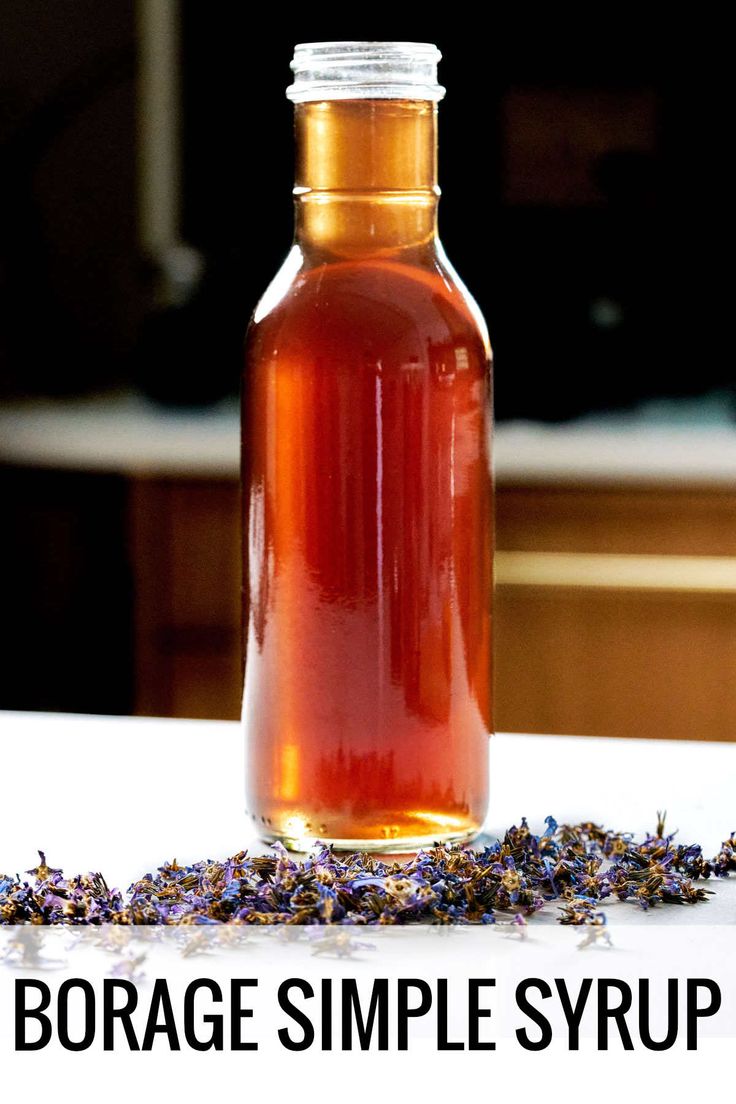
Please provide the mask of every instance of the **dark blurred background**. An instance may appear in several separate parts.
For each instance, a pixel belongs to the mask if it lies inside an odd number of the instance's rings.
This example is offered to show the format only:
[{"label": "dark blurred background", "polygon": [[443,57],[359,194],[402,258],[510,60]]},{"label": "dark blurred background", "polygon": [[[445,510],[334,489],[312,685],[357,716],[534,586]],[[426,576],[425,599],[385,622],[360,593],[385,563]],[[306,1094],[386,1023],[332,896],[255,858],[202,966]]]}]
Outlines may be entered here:
[{"label": "dark blurred background", "polygon": [[161,256],[144,255],[140,204],[152,201],[141,178],[140,27],[131,0],[30,0],[22,5],[4,2],[0,98],[2,330],[0,334],[0,385],[4,394],[68,394],[130,383],[171,403],[206,402],[237,392],[242,332],[256,300],[288,248],[291,233],[292,109],[284,94],[294,42],[345,37],[401,38],[436,41],[444,54],[440,75],[449,92],[441,107],[441,231],[447,250],[489,320],[498,365],[497,416],[561,420],[591,409],[625,406],[647,396],[696,394],[732,383],[723,359],[701,355],[709,343],[702,230],[707,221],[697,151],[704,124],[702,85],[687,78],[657,22],[631,7],[592,17],[489,18],[486,32],[452,13],[430,18],[345,18],[259,12],[257,31],[246,3],[170,2],[176,20],[148,20],[147,33],[170,33],[175,54],[176,210],[170,212],[164,251],[182,242],[198,252],[167,260],[177,268],[174,311],[170,288],[161,304]]},{"label": "dark blurred background", "polygon": [[[679,403],[728,425],[733,416],[733,373],[717,346],[718,312],[713,259],[720,228],[705,167],[717,100],[684,61],[671,18],[633,4],[612,9],[473,15],[469,8],[410,18],[265,9],[223,0],[53,0],[0,2],[0,479],[8,534],[2,555],[7,646],[0,707],[235,715],[237,677],[237,407],[242,338],[249,314],[291,244],[292,108],[284,96],[293,45],[300,41],[370,38],[437,42],[444,56],[439,75],[448,92],[440,108],[441,233],[446,249],[488,319],[496,359],[496,412],[500,425],[520,419],[547,424],[638,410],[653,399],[678,418]],[[235,591],[211,601],[213,537]],[[199,587],[203,595],[196,611],[179,605]],[[185,574],[169,594],[179,564]]]}]

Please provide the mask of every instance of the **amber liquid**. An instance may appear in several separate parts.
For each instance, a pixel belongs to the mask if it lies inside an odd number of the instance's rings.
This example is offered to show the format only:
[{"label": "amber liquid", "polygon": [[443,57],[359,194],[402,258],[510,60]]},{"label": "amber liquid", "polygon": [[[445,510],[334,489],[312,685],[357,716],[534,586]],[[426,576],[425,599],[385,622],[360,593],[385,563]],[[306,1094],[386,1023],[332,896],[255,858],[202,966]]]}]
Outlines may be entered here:
[{"label": "amber liquid", "polygon": [[471,838],[486,813],[488,736],[491,728],[491,633],[492,493],[490,467],[491,396],[489,350],[473,308],[432,240],[355,258],[297,248],[249,328],[243,411],[247,627],[244,713],[247,741],[247,809],[263,836],[302,849],[319,839],[347,847],[402,850],[441,840]]}]

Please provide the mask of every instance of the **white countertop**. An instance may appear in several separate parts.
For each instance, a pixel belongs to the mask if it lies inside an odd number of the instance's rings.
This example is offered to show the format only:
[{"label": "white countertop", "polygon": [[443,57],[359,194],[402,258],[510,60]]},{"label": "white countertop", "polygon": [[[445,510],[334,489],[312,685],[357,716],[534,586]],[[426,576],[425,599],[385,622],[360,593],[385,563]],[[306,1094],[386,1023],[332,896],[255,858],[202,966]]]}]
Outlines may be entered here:
[{"label": "white countertop", "polygon": [[0,407],[0,461],[17,465],[134,475],[239,478],[239,416],[237,406],[231,402],[196,410],[160,407],[139,396],[71,401],[41,401]]},{"label": "white countertop", "polygon": [[[49,1094],[43,1069],[53,1069],[57,1083],[103,1086],[107,1104],[130,1100],[131,1085],[145,1084],[145,1100],[199,1101],[244,1084],[258,1100],[297,1090],[303,1104],[318,1104],[328,1091],[335,1099],[367,1104],[388,1084],[390,1100],[429,1095],[447,1101],[458,1099],[458,1084],[492,1085],[497,1095],[518,1095],[520,1083],[538,1086],[546,1104],[568,1104],[571,1085],[592,1085],[599,1104],[616,1104],[621,1098],[621,1076],[610,1076],[612,1060],[647,1099],[666,1087],[667,1100],[685,1104],[726,1069],[736,1027],[736,983],[732,953],[736,903],[736,878],[708,884],[716,893],[706,905],[661,907],[644,913],[631,903],[606,902],[608,942],[592,940],[596,930],[562,927],[548,907],[522,929],[512,924],[447,928],[426,926],[337,929],[283,927],[171,928],[0,929],[0,1048],[7,1094],[32,1101]],[[236,723],[16,714],[0,714],[0,870],[14,873],[37,865],[36,847],[46,848],[49,864],[71,871],[103,870],[110,884],[122,886],[169,857],[184,862],[229,855],[254,842],[242,810],[242,736]],[[537,832],[549,812],[561,821],[593,818],[611,827],[640,831],[653,826],[656,809],[666,805],[684,840],[698,840],[711,853],[736,821],[736,745],[501,734],[491,740],[491,833],[526,815]],[[63,980],[87,978],[98,991],[107,977],[134,977],[140,1003],[135,1028],[141,1035],[155,979],[166,978],[179,1016],[184,987],[196,978],[211,978],[227,993],[232,978],[254,979],[243,1037],[258,1040],[258,1053],[173,1051],[160,1039],[150,1054],[131,1052],[119,1038],[114,1052],[103,1051],[99,1035],[90,1050],[74,1054],[55,1041],[42,1054],[13,1052],[13,982],[41,975],[54,997]],[[341,1051],[336,1027],[334,1049],[291,1054],[279,1044],[277,1031],[289,1023],[275,998],[283,979],[311,979],[313,994],[329,978],[336,994],[344,977],[356,979],[365,998],[376,978],[423,978],[433,987],[440,976],[450,988],[449,1039],[465,1037],[468,978],[491,978],[482,1006],[493,1011],[482,1023],[484,1036],[497,1040],[497,1053],[438,1050],[435,1018],[412,1021],[408,1051],[397,1052],[394,1033],[389,1051]],[[644,1051],[637,1035],[635,1053],[623,1055],[615,1034],[608,1054],[597,1050],[594,996],[581,1028],[580,1050],[569,1050],[559,1000],[544,1001],[556,1041],[538,1056],[520,1050],[513,1029],[536,1026],[521,1018],[512,998],[523,978],[564,979],[573,995],[592,978],[621,979],[634,990],[641,978],[651,979],[657,1037],[662,1038],[666,988],[673,977],[716,978],[723,991],[722,1011],[701,1023],[697,1052],[686,1051],[684,1026],[672,1051]],[[71,1011],[70,1038],[82,1037],[81,1002]],[[301,1002],[314,1019],[318,1014],[316,1001]],[[35,957],[26,963],[31,938]]]},{"label": "white countertop", "polygon": [[[38,401],[0,407],[0,461],[10,464],[135,475],[216,478],[239,478],[239,416],[236,402],[230,401],[199,410],[162,408],[136,395],[70,401]],[[736,479],[736,427],[724,421],[683,423],[609,414],[554,426],[530,422],[500,423],[496,429],[494,459],[498,483],[549,483],[711,485],[732,488]]]},{"label": "white countertop", "polygon": [[[244,815],[243,740],[239,724],[231,722],[7,713],[0,713],[0,766],[3,794],[0,804],[0,872],[14,873],[36,866],[36,849],[45,849],[50,863],[72,873],[100,869],[110,882],[124,889],[137,877],[174,857],[185,864],[205,858],[223,858],[245,848],[263,850]],[[491,739],[490,774],[490,812],[485,831],[496,837],[526,814],[534,831],[542,831],[548,813],[562,823],[593,819],[612,829],[640,833],[654,829],[657,809],[667,808],[670,829],[678,828],[681,841],[701,843],[710,856],[736,825],[736,744],[700,742],[498,734]],[[716,885],[717,899],[701,909],[657,909],[660,920],[717,923],[736,922],[736,879]],[[641,920],[639,909],[621,907],[621,917]]]}]

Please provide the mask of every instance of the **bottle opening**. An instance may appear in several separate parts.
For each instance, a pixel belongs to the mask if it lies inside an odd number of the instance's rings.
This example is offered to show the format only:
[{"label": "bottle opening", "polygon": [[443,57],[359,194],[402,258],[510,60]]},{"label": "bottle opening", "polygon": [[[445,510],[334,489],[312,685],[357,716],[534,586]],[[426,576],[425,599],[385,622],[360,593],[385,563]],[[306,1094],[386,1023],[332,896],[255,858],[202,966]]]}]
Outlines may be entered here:
[{"label": "bottle opening", "polygon": [[348,42],[301,43],[296,46],[291,64],[295,80],[287,90],[287,97],[295,103],[340,99],[418,99],[436,102],[443,98],[446,90],[437,83],[437,67],[442,55],[435,45],[428,43],[396,42]]}]

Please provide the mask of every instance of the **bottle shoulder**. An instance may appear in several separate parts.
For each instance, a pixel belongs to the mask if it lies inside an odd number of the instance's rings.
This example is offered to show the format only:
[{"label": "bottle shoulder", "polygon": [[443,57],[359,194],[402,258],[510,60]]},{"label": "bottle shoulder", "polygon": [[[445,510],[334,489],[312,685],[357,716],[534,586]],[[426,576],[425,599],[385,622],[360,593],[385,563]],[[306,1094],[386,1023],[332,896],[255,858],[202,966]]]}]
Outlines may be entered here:
[{"label": "bottle shoulder", "polygon": [[250,343],[266,337],[269,344],[319,333],[323,343],[332,337],[343,345],[350,341],[361,346],[372,345],[380,334],[382,342],[474,343],[491,356],[487,329],[480,311],[437,242],[430,248],[352,259],[311,257],[295,245],[256,308],[249,330]]},{"label": "bottle shoulder", "polygon": [[466,310],[476,326],[486,348],[488,356],[492,358],[492,352],[488,328],[485,318],[477,302],[454,267],[444,250],[441,242],[437,239],[436,246],[436,262],[438,269],[442,271],[455,290],[458,297],[464,303]]}]

